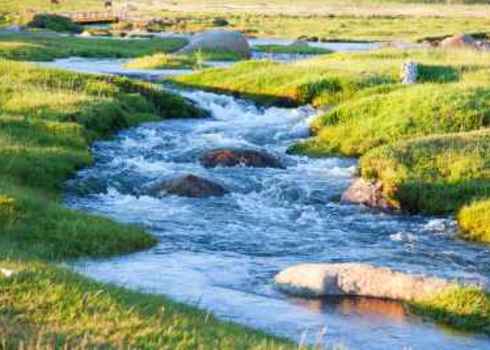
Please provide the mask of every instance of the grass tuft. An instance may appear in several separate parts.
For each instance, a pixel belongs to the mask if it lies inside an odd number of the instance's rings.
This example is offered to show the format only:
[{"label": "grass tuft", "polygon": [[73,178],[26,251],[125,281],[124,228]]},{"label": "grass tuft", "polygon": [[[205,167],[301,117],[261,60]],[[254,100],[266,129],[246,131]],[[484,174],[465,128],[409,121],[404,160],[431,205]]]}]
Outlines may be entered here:
[{"label": "grass tuft", "polygon": [[461,209],[458,214],[458,219],[459,227],[461,228],[463,237],[467,239],[486,243],[490,243],[490,200],[482,200],[484,201],[479,201],[469,204]]},{"label": "grass tuft", "polygon": [[479,333],[490,334],[490,294],[481,289],[473,287],[455,287],[428,300],[410,304],[409,307],[413,312],[417,314],[464,331],[481,332]]}]

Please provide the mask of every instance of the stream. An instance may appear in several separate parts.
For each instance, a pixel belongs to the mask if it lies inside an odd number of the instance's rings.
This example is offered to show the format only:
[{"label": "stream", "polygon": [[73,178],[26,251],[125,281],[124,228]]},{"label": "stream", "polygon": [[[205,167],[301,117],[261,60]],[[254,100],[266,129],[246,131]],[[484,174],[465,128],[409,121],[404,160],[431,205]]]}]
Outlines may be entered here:
[{"label": "stream", "polygon": [[[287,297],[273,288],[273,276],[285,267],[304,262],[363,262],[404,271],[486,283],[490,274],[490,255],[487,247],[457,240],[454,220],[445,218],[387,215],[360,206],[342,205],[335,200],[353,180],[357,160],[341,158],[312,159],[305,157],[287,155],[285,151],[291,143],[308,136],[308,125],[317,112],[308,106],[292,109],[258,107],[246,100],[200,91],[175,90],[212,113],[212,118],[197,120],[178,119],[146,124],[119,133],[114,139],[93,144],[94,165],[81,171],[67,183],[66,202],[69,207],[110,217],[120,222],[142,225],[159,239],[159,245],[147,251],[111,259],[78,261],[73,266],[76,270],[98,280],[148,292],[164,294],[176,300],[208,310],[220,318],[233,321],[301,342],[342,345],[350,349],[489,349],[489,337],[454,332],[406,313],[400,303],[362,298],[334,298],[327,300],[307,300]],[[224,185],[231,192],[224,196],[198,199],[170,196],[160,199],[145,195],[146,189],[165,177],[193,173]],[[204,151],[223,147],[242,148],[266,151],[279,157],[287,167],[283,169],[237,167],[206,169],[197,160]],[[50,66],[83,71],[126,74],[117,60],[70,59],[53,62]],[[149,80],[155,73],[163,76],[168,72],[147,72]]]}]

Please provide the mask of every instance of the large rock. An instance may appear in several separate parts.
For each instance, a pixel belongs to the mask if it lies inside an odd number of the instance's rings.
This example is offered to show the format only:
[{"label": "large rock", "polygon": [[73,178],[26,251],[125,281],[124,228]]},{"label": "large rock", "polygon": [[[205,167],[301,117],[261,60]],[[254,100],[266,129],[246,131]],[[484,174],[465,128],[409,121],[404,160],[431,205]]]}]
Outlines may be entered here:
[{"label": "large rock", "polygon": [[459,48],[457,49],[464,48],[478,49],[478,44],[476,40],[475,39],[468,35],[460,34],[461,35],[457,35],[450,37],[449,37],[441,41],[439,45],[441,48],[450,49]]},{"label": "large rock", "polygon": [[192,37],[189,44],[178,52],[188,53],[206,49],[213,50],[217,50],[234,52],[245,58],[249,58],[251,56],[251,52],[249,44],[246,38],[240,32],[223,30],[212,30],[200,33]]},{"label": "large rock", "polygon": [[301,297],[350,296],[355,296],[379,298],[403,301],[420,301],[433,296],[457,284],[442,279],[411,275],[399,272],[386,268],[380,268],[364,264],[351,263],[343,264],[304,264],[291,267],[284,270],[274,277],[276,286],[285,293]]},{"label": "large rock", "polygon": [[341,201],[342,203],[357,204],[365,205],[369,207],[376,208],[386,211],[391,211],[399,209],[394,204],[387,200],[383,192],[383,185],[381,181],[371,182],[370,182],[361,178],[355,180],[347,190],[342,194]]},{"label": "large rock", "polygon": [[208,167],[215,167],[219,166],[226,167],[230,167],[243,165],[243,166],[264,168],[268,167],[273,168],[283,168],[283,166],[279,160],[273,156],[264,152],[260,152],[252,150],[221,149],[220,149],[209,152],[200,157],[200,161],[203,166]]},{"label": "large rock", "polygon": [[185,175],[173,179],[167,180],[159,184],[150,190],[150,194],[158,196],[164,196],[170,194],[186,197],[204,198],[216,196],[216,197],[225,195],[228,191],[223,186],[200,177],[193,175]]}]

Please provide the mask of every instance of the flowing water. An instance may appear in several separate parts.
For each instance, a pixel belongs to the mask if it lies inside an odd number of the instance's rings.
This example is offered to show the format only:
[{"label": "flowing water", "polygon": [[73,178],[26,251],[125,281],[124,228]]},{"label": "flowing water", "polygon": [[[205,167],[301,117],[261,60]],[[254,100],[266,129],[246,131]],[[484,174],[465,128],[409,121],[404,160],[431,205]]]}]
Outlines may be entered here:
[{"label": "flowing water", "polygon": [[[488,337],[454,333],[407,314],[398,303],[360,298],[346,298],[326,300],[306,300],[288,297],[275,290],[272,283],[274,275],[285,267],[304,262],[359,262],[392,267],[403,271],[485,282],[490,275],[490,257],[488,248],[456,239],[454,223],[450,219],[388,215],[357,206],[341,205],[335,200],[354,178],[356,160],[337,158],[315,159],[286,155],[286,148],[295,141],[308,136],[308,124],[316,112],[308,107],[294,109],[260,108],[248,102],[231,97],[198,91],[177,91],[213,113],[211,118],[196,120],[178,119],[146,124],[120,133],[115,139],[96,143],[93,148],[95,165],[82,171],[67,184],[66,202],[70,207],[108,216],[122,222],[143,225],[158,238],[159,244],[151,250],[113,259],[77,262],[74,268],[91,277],[150,292],[162,293],[174,299],[208,309],[221,318],[231,320],[299,341],[303,339],[313,343],[320,339],[323,344],[343,344],[350,349],[487,349],[490,345]],[[146,195],[147,188],[162,179],[181,174],[195,174],[220,183],[231,191],[225,197],[200,199],[171,196],[159,199]],[[263,169],[242,167],[205,169],[197,161],[202,152],[222,147],[256,149],[275,154],[286,165],[285,169]]]}]

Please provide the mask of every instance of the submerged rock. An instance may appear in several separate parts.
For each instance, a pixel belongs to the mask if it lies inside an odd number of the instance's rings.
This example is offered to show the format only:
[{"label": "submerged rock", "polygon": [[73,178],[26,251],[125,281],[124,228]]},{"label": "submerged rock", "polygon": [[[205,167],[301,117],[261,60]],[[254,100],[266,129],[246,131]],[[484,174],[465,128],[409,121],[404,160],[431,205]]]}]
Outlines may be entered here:
[{"label": "submerged rock", "polygon": [[268,153],[251,150],[220,149],[208,152],[202,156],[201,155],[200,162],[204,167],[218,167],[216,166],[230,167],[242,165],[251,167],[268,168],[266,167],[275,168],[285,168],[278,159]]},{"label": "submerged rock", "polygon": [[200,33],[192,37],[189,44],[178,52],[187,53],[203,50],[216,50],[234,52],[245,58],[249,58],[251,55],[251,50],[248,42],[244,35],[237,31],[219,30],[212,30]]},{"label": "submerged rock", "polygon": [[439,45],[442,48],[450,49],[459,48],[471,48],[475,49],[478,48],[478,44],[474,38],[468,35],[462,34],[458,35],[457,35],[450,37],[449,37],[441,41]]},{"label": "submerged rock", "polygon": [[275,284],[282,291],[291,295],[302,297],[347,296],[356,296],[388,299],[402,301],[414,301],[427,299],[457,284],[443,279],[412,275],[395,271],[388,268],[380,268],[365,264],[353,263],[345,263],[343,264],[304,264],[291,267],[280,272],[275,278]]},{"label": "submerged rock", "polygon": [[359,178],[353,182],[349,188],[342,194],[341,201],[342,203],[357,204],[365,205],[369,207],[376,208],[386,211],[391,211],[399,209],[387,200],[383,192],[383,185],[381,181],[372,182]]},{"label": "submerged rock", "polygon": [[228,191],[223,186],[203,178],[193,175],[185,175],[169,180],[167,180],[159,184],[150,190],[150,194],[158,196],[164,196],[169,194],[186,197],[204,198],[216,196],[216,197],[225,195]]}]

